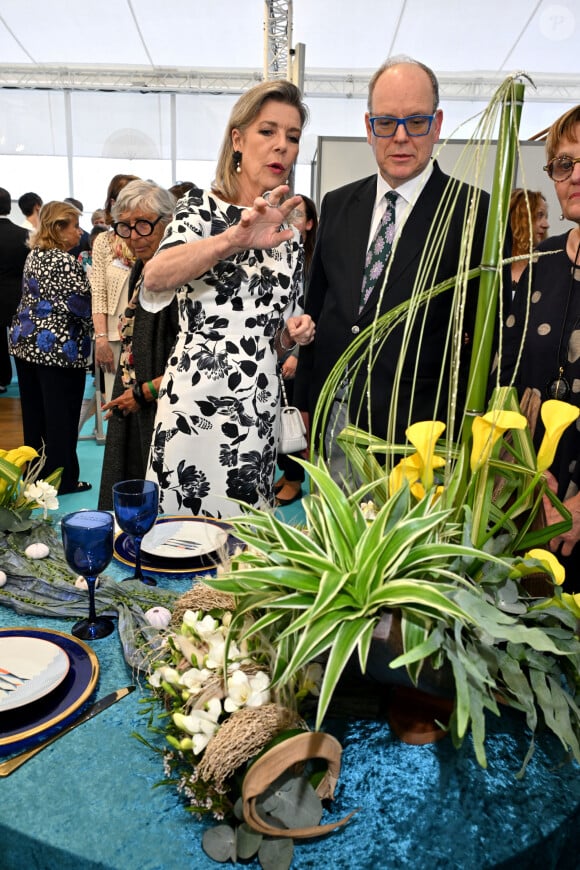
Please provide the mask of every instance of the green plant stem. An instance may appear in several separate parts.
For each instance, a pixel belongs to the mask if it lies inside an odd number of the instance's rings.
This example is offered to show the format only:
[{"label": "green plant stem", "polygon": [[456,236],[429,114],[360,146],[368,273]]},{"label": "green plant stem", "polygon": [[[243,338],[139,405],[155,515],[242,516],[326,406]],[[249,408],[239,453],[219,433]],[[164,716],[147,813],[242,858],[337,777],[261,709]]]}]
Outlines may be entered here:
[{"label": "green plant stem", "polygon": [[[521,494],[507,510],[502,517],[486,534],[478,546],[483,547],[485,543],[501,530],[507,520],[511,519],[520,509],[526,502],[529,496],[533,494],[539,483],[542,487],[542,491],[545,491],[545,481],[543,477],[543,472],[536,472],[529,484]],[[567,514],[568,513],[566,508],[562,505]],[[563,519],[567,518],[562,514]]]},{"label": "green plant stem", "polygon": [[[478,300],[468,381],[466,407],[471,414],[483,411],[486,400],[491,359],[493,349],[500,282],[501,256],[505,231],[509,221],[509,202],[514,176],[518,137],[524,94],[524,83],[513,80],[505,99],[501,114],[497,153],[483,252],[483,269],[479,284]],[[465,438],[470,436],[472,419],[468,418],[465,428]]]}]

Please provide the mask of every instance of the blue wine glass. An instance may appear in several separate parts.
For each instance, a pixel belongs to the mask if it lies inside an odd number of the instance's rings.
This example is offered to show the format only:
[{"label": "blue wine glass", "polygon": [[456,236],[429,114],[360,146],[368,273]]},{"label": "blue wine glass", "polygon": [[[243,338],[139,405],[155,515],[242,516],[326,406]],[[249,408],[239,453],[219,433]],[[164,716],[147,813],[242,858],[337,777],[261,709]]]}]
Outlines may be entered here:
[{"label": "blue wine glass", "polygon": [[153,577],[143,574],[141,566],[141,544],[143,536],[153,527],[158,515],[159,489],[158,485],[152,481],[135,479],[118,482],[113,485],[113,505],[116,519],[119,527],[133,539],[135,555],[135,572],[131,577],[123,578],[125,580],[138,580],[148,585],[153,586],[158,585]]},{"label": "blue wine glass", "polygon": [[112,515],[106,511],[83,510],[68,514],[61,520],[61,530],[65,557],[71,569],[84,576],[87,582],[89,595],[89,616],[75,623],[72,628],[72,635],[85,640],[93,640],[105,637],[112,633],[115,627],[111,619],[103,616],[97,617],[95,607],[95,585],[97,577],[109,564],[113,556],[114,524]]}]

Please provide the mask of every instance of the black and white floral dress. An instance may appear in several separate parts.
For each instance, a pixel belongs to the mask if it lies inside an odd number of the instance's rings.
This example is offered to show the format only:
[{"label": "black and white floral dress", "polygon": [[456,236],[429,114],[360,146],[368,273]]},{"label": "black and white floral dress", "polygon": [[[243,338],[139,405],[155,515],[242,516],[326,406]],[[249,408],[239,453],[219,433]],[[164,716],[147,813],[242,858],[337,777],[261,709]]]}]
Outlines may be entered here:
[{"label": "black and white floral dress", "polygon": [[[241,513],[241,508],[231,498],[261,507],[272,503],[279,416],[279,387],[274,338],[286,318],[302,306],[303,252],[297,231],[293,239],[272,250],[249,250],[221,261],[199,278],[175,291],[178,297],[180,330],[161,385],[147,477],[160,484],[160,512],[227,517]],[[243,209],[225,202],[211,193],[194,188],[178,203],[172,223],[168,227],[159,250],[221,233],[240,220]],[[174,292],[150,293],[143,287],[141,301],[146,310],[157,311],[172,300]]]}]

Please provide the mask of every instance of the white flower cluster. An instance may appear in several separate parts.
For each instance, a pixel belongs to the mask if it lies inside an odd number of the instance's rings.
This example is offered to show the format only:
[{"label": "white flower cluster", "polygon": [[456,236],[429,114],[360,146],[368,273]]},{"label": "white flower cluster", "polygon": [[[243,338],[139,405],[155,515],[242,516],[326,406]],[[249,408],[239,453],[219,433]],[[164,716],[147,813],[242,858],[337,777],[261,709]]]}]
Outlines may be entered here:
[{"label": "white flower cluster", "polygon": [[48,510],[54,510],[58,509],[59,505],[56,488],[44,480],[40,480],[31,483],[24,489],[23,496],[29,502],[33,502],[35,507],[41,507],[44,511],[44,519],[46,519]]},{"label": "white flower cluster", "polygon": [[263,671],[249,674],[243,670],[243,665],[252,662],[241,648],[231,641],[226,655],[226,638],[232,615],[226,611],[221,621],[201,611],[187,610],[184,614],[180,633],[172,637],[176,648],[190,666],[185,669],[164,665],[155,670],[148,680],[153,688],[165,686],[181,697],[184,712],[174,711],[172,716],[175,726],[185,735],[175,747],[184,750],[191,749],[196,756],[201,753],[218,730],[223,717],[245,706],[258,707],[270,702],[270,675]]}]

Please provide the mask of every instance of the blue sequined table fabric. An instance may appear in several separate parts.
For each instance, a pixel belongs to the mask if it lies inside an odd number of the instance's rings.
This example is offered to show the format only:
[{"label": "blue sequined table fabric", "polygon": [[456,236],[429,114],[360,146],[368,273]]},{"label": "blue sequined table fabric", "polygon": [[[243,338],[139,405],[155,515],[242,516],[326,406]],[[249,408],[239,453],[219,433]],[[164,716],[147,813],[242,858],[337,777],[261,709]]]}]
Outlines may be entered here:
[{"label": "blue sequined table fabric", "polygon": [[[448,739],[421,748],[400,743],[385,721],[344,717],[329,720],[326,727],[344,747],[342,769],[333,806],[322,821],[337,820],[355,808],[361,809],[346,827],[323,839],[296,844],[293,869],[368,870],[397,867],[412,870],[477,870],[499,868],[571,870],[580,866],[580,779],[578,765],[566,762],[561,746],[547,735],[540,737],[523,781],[515,778],[530,743],[523,718],[507,710],[500,720],[488,718],[487,771],[477,765],[469,739],[458,752]],[[137,691],[63,737],[0,783],[0,869],[11,870],[215,870],[219,865],[209,859],[200,847],[204,824],[187,814],[173,787],[153,788],[164,776],[161,757],[132,737],[132,731],[146,735],[146,718],[140,711],[141,687]],[[95,698],[134,682],[116,634],[92,644],[101,665]],[[26,618],[0,607],[0,625],[50,628],[69,633],[73,620]],[[188,588],[188,580],[171,581],[172,588]],[[255,869],[257,862],[243,865]]]}]

